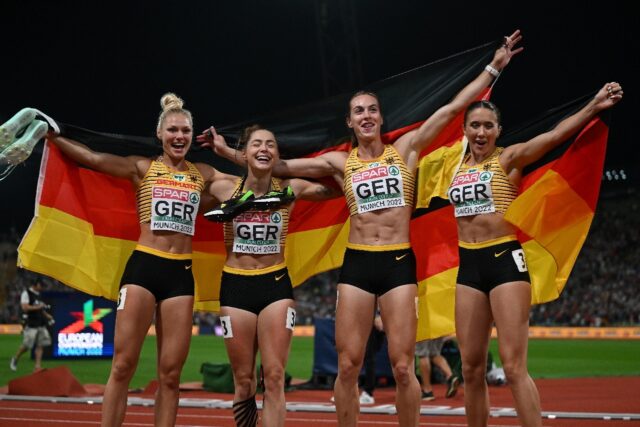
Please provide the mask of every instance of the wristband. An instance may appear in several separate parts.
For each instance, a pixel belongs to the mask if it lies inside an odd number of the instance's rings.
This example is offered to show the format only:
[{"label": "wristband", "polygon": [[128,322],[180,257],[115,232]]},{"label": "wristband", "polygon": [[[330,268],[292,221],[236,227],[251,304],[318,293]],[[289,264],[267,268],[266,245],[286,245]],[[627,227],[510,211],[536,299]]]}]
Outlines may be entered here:
[{"label": "wristband", "polygon": [[499,71],[490,65],[486,65],[485,69],[484,70],[486,71],[494,77],[496,78],[500,75],[500,71]]}]

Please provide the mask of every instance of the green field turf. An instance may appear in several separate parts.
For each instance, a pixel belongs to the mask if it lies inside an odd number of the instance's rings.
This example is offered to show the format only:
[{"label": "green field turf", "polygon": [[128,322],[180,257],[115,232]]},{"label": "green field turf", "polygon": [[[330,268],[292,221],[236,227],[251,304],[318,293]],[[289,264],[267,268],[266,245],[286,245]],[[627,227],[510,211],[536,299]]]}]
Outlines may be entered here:
[{"label": "green field turf", "polygon": [[[605,376],[625,376],[640,375],[640,341],[596,340],[530,340],[529,349],[529,367],[531,375],[535,378],[559,378]],[[200,367],[203,362],[224,363],[227,359],[222,338],[211,336],[194,336],[192,342],[188,359],[182,374],[182,382],[201,381]],[[45,360],[42,365],[49,368],[61,365],[67,365],[81,383],[92,383],[105,384],[109,374],[110,360],[77,361],[61,361]],[[9,370],[8,363],[20,343],[21,338],[17,335],[0,335],[0,386],[4,386],[13,378],[30,373],[34,363],[24,354],[15,373]],[[294,378],[309,379],[311,375],[313,359],[313,337],[296,337],[293,341],[289,362],[286,369]],[[155,376],[155,337],[148,337],[145,342],[137,371],[131,383],[131,388],[142,388]],[[491,344],[491,352],[498,360],[495,340]]]}]

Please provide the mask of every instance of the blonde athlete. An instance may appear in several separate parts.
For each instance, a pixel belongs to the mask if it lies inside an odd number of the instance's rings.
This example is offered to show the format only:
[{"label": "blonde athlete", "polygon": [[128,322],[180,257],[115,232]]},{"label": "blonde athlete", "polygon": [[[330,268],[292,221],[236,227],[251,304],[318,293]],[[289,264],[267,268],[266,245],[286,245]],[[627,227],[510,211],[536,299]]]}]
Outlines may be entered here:
[{"label": "blonde athlete", "polygon": [[[521,39],[520,31],[515,31],[496,52],[490,65],[449,103],[438,110],[419,128],[404,135],[390,145],[384,145],[380,137],[383,118],[379,101],[375,94],[368,92],[358,92],[350,100],[346,124],[354,132],[356,146],[350,153],[332,152],[313,158],[282,160],[276,165],[275,172],[278,176],[301,176],[313,178],[333,176],[344,189],[351,216],[351,223],[347,247],[338,286],[338,300],[336,310],[336,343],[339,371],[334,390],[338,422],[342,426],[356,426],[359,412],[358,379],[361,368],[367,340],[372,327],[372,314],[377,296],[383,321],[387,332],[389,355],[396,384],[396,404],[400,426],[418,426],[420,398],[420,388],[414,370],[414,351],[417,323],[416,312],[413,308],[417,297],[417,285],[414,255],[409,242],[409,225],[412,212],[416,170],[420,152],[428,146],[445,126],[465,109],[522,48],[512,49]],[[216,152],[231,160],[235,157],[235,150],[221,144],[216,146]]]},{"label": "blonde athlete", "polygon": [[528,141],[503,148],[496,147],[496,141],[501,131],[499,111],[491,102],[481,101],[471,104],[465,113],[464,131],[469,143],[470,152],[464,160],[449,189],[449,199],[453,205],[458,227],[460,261],[456,290],[456,333],[461,353],[466,414],[469,427],[487,427],[489,412],[489,401],[485,375],[491,325],[494,321],[497,329],[500,356],[521,423],[526,427],[541,426],[541,412],[538,391],[527,370],[528,325],[531,296],[530,279],[523,250],[515,236],[516,229],[504,220],[503,215],[517,194],[523,168],[532,163],[577,132],[593,117],[601,111],[615,105],[623,96],[622,88],[617,82],[606,84],[588,104],[577,113],[560,122],[555,128]]},{"label": "blonde athlete", "polygon": [[[262,412],[262,426],[283,426],[286,412],[284,389],[285,366],[287,361],[295,322],[295,312],[292,286],[284,258],[284,247],[292,203],[268,210],[247,210],[224,224],[224,236],[227,256],[222,275],[220,298],[222,327],[228,356],[233,370],[235,389],[233,409],[237,426],[255,426],[257,421],[256,395],[256,353],[260,351],[265,393]],[[322,200],[339,196],[340,191],[324,185],[299,179],[277,179],[272,177],[272,168],[280,161],[277,142],[272,132],[256,125],[244,130],[240,140],[242,160],[247,166],[247,175],[242,178],[228,175],[226,179],[215,181],[210,186],[210,193],[219,200],[228,200],[250,191],[257,197],[274,192],[281,192],[290,186],[297,199]],[[223,138],[212,129],[201,137],[206,145],[226,145]]]},{"label": "blonde athlete", "polygon": [[140,234],[135,250],[128,261],[121,282],[116,318],[113,362],[102,405],[102,427],[122,425],[127,404],[128,385],[136,369],[143,341],[155,315],[158,359],[158,389],[154,406],[156,426],[171,426],[175,424],[178,403],[180,375],[188,353],[193,315],[194,283],[191,266],[192,238],[202,191],[207,188],[207,183],[222,179],[226,176],[208,165],[199,163],[193,164],[184,159],[192,143],[193,129],[191,113],[183,108],[183,101],[174,94],[165,94],[161,100],[162,111],[158,120],[156,134],[162,145],[162,155],[152,159],[136,156],[121,156],[93,151],[86,146],[70,139],[50,134],[50,139],[69,158],[92,169],[112,176],[129,179],[136,189]]}]

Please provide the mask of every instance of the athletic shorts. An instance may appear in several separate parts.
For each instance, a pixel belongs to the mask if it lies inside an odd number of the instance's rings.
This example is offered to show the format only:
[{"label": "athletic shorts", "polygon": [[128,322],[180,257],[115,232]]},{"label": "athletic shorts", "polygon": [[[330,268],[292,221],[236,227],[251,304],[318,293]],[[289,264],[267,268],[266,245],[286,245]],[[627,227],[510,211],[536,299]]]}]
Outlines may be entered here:
[{"label": "athletic shorts", "polygon": [[225,266],[222,273],[220,296],[220,305],[245,310],[257,315],[265,308],[272,303],[284,299],[294,299],[292,285],[288,270],[283,263],[275,266],[256,270],[243,270]]},{"label": "athletic shorts", "polygon": [[416,258],[409,244],[377,246],[371,246],[348,244],[339,278],[339,283],[352,285],[372,294],[380,296],[397,287],[408,284],[417,284],[416,269]]},{"label": "athletic shorts", "polygon": [[50,346],[52,342],[50,334],[45,326],[37,327],[31,327],[27,326],[23,331],[23,345],[29,349],[32,349],[34,346],[39,347],[43,347]]},{"label": "athletic shorts", "polygon": [[434,357],[440,355],[442,350],[445,339],[445,337],[440,337],[440,338],[424,340],[416,343],[415,350],[415,355],[419,357]]},{"label": "athletic shorts", "polygon": [[517,281],[523,281],[531,283],[523,249],[514,235],[500,238],[478,243],[459,242],[459,269],[457,279],[458,284],[468,286],[481,291],[488,295],[493,289],[502,284]]},{"label": "athletic shorts", "polygon": [[137,285],[145,288],[153,294],[157,302],[170,298],[185,295],[194,296],[194,283],[191,254],[184,254],[176,255],[162,252],[145,247],[137,246],[127,263],[119,286],[130,284]]}]

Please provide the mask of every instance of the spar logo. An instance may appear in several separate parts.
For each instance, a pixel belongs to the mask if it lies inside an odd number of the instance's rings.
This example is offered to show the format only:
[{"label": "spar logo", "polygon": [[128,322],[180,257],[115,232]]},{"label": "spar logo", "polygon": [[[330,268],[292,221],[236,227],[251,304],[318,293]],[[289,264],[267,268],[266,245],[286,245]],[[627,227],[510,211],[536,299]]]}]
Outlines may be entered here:
[{"label": "spar logo", "polygon": [[104,326],[100,320],[113,311],[111,308],[96,308],[94,311],[94,302],[91,298],[83,304],[83,312],[69,312],[76,320],[58,332],[62,334],[74,334],[79,332],[86,328],[90,328],[97,332],[103,334]]},{"label": "spar logo", "polygon": [[486,182],[491,180],[493,173],[491,172],[485,171],[480,174],[479,178],[481,182]]}]

